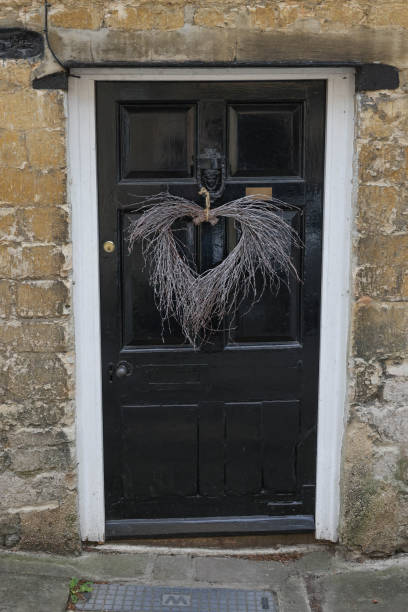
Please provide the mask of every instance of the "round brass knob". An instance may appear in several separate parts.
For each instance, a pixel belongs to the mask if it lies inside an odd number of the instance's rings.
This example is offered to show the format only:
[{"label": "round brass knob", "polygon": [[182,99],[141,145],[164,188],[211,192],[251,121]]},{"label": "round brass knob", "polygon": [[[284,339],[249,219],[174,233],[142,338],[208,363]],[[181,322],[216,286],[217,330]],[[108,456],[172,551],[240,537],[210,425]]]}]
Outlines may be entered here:
[{"label": "round brass knob", "polygon": [[113,241],[112,241],[109,240],[104,242],[103,247],[104,251],[108,253],[112,253],[115,249],[115,245]]}]

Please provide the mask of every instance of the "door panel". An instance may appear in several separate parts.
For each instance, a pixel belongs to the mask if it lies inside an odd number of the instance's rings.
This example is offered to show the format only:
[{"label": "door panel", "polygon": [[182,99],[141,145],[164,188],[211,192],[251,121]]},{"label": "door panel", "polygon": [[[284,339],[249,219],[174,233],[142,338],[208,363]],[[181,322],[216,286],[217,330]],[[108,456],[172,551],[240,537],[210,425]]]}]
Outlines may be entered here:
[{"label": "door panel", "polygon": [[[134,83],[100,82],[96,84],[99,215],[101,247],[100,264],[106,511],[108,535],[191,532],[194,528],[221,531],[310,529],[313,525],[316,440],[324,142],[325,84],[321,81],[294,82],[230,83]],[[127,229],[146,196],[166,191],[204,204],[199,194],[201,176],[207,165],[209,148],[226,161],[225,191],[213,206],[244,196],[248,189],[267,188],[284,203],[281,213],[299,234],[303,248],[287,244],[301,281],[283,279],[278,292],[267,290],[256,305],[243,302],[235,315],[197,351],[184,339],[176,320],[163,327],[155,302],[140,244],[128,253]],[[203,271],[220,263],[240,239],[239,228],[230,220],[221,220],[214,228],[205,223],[197,227],[183,219],[174,228],[184,253]],[[115,376],[115,367],[125,360],[129,374],[120,379]],[[103,241],[113,239],[117,247],[113,253],[103,252]],[[150,519],[157,527],[147,528]]]},{"label": "door panel", "polygon": [[229,146],[230,174],[235,177],[249,177],[284,176],[299,177],[303,174],[302,169],[302,125],[303,103],[295,104],[251,104],[229,105],[228,110]]}]

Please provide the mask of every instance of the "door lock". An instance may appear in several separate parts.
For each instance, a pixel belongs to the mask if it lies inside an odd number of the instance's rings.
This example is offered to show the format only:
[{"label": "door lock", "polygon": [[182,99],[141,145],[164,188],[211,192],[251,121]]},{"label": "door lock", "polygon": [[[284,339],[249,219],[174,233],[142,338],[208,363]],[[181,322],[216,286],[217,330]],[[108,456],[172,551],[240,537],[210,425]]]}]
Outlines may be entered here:
[{"label": "door lock", "polygon": [[133,371],[132,365],[125,361],[121,361],[116,364],[112,363],[109,364],[108,369],[109,383],[113,383],[113,378],[114,374],[117,378],[121,379],[126,377],[132,375]]},{"label": "door lock", "polygon": [[121,361],[116,365],[115,372],[116,377],[120,379],[124,378],[131,375],[132,374],[132,370],[131,366],[128,362],[124,361]]}]

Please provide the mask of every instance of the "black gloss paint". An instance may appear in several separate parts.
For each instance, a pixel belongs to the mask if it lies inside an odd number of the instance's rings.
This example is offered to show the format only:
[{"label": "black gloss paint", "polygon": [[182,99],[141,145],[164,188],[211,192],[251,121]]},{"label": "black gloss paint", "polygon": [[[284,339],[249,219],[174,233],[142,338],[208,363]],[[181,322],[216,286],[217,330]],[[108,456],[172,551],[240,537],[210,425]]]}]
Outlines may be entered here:
[{"label": "black gloss paint", "polygon": [[[149,83],[98,82],[96,88],[100,244],[113,239],[118,246],[112,254],[101,250],[100,261],[106,518],[108,536],[183,533],[213,533],[313,530],[316,440],[323,192],[325,81],[254,82]],[[215,149],[226,161],[226,188],[216,205],[245,195],[246,186],[272,187],[273,195],[299,208],[298,213],[287,209],[284,214],[302,236],[305,246],[301,253],[290,246],[303,283],[291,280],[290,292],[283,284],[277,296],[267,293],[247,314],[243,304],[232,326],[231,336],[219,331],[199,352],[186,345],[176,322],[165,332],[163,342],[160,316],[155,307],[140,249],[128,255],[125,234],[128,221],[139,212],[141,197],[168,189],[173,194],[200,201],[196,159],[209,147]],[[217,264],[238,240],[236,229],[226,222],[197,228],[186,222],[175,229],[184,248],[203,270]],[[131,375],[110,380],[110,365],[124,360],[130,364]]]}]

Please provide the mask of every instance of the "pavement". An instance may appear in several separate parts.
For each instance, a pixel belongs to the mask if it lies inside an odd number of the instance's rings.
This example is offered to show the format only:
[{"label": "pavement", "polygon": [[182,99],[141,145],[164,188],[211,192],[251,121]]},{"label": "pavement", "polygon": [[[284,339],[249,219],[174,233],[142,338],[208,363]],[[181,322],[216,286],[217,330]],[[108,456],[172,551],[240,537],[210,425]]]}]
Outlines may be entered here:
[{"label": "pavement", "polygon": [[349,561],[330,546],[307,546],[285,547],[265,551],[237,550],[228,552],[221,550],[178,549],[120,546],[104,547],[86,552],[78,557],[4,551],[0,553],[0,612],[62,612],[66,609],[69,592],[68,583],[72,577],[94,581],[127,583],[175,587],[232,588],[274,591],[279,612],[408,612],[408,553],[383,560]]}]

